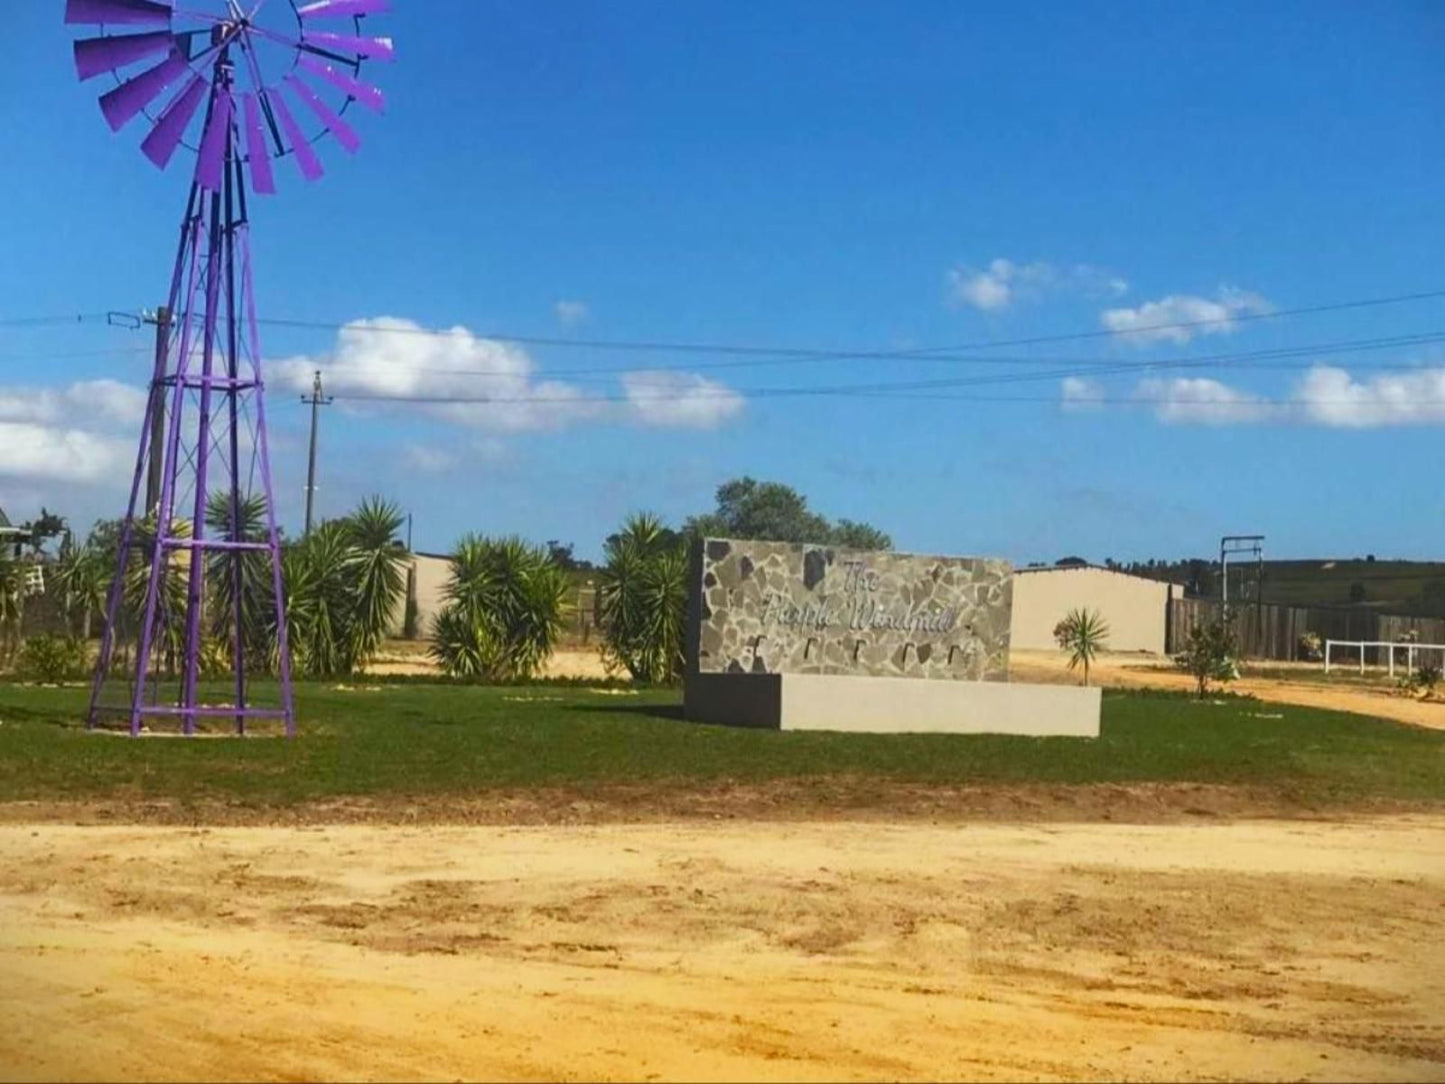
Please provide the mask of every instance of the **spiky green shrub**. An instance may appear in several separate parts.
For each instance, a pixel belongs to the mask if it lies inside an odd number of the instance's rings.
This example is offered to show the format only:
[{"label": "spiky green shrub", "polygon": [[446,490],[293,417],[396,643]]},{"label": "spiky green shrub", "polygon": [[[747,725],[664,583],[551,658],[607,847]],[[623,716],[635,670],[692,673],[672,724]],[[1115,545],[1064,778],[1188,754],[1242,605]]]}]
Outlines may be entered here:
[{"label": "spiky green shrub", "polygon": [[643,513],[630,516],[619,533],[607,539],[605,550],[606,563],[599,577],[599,617],[604,639],[604,657],[610,666],[626,669],[636,682],[671,683],[681,678],[684,662],[688,559],[685,539],[665,527],[657,517]]},{"label": "spiky green shrub", "polygon": [[531,546],[517,538],[489,539],[469,533],[460,540],[450,557],[450,573],[442,594],[447,603],[435,620],[430,653],[447,675],[472,680],[504,681],[533,678],[552,653],[563,626],[562,608],[569,585],[565,574],[542,548]]}]

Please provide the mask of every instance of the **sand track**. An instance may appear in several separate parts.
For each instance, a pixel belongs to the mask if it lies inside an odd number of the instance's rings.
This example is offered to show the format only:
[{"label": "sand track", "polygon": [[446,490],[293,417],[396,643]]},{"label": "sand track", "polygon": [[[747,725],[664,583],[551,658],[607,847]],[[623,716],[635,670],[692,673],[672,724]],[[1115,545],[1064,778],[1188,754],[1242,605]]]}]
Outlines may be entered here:
[{"label": "sand track", "polygon": [[0,825],[0,1078],[655,1078],[676,1079],[1043,1078],[1441,1079],[1445,1070],[1445,818],[1414,816],[1350,822],[1243,822],[1207,825],[891,825],[872,823],[626,825],[555,828],[442,827],[180,828]]}]

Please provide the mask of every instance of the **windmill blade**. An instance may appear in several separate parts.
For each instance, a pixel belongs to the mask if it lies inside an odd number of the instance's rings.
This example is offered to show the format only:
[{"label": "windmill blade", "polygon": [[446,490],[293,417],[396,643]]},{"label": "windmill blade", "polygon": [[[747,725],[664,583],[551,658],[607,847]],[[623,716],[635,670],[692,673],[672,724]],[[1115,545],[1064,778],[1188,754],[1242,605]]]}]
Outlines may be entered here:
[{"label": "windmill blade", "polygon": [[292,73],[287,75],[284,80],[298,97],[307,105],[347,152],[354,153],[359,149],[360,141],[354,130],[342,118],[317,96],[313,90]]},{"label": "windmill blade", "polygon": [[302,40],[303,47],[308,43],[321,47],[347,52],[381,61],[389,61],[394,59],[394,47],[390,37],[368,38],[325,32],[304,30]]},{"label": "windmill blade", "polygon": [[264,92],[266,100],[270,105],[289,142],[303,176],[307,181],[314,181],[323,175],[324,170],[313,148],[302,132],[287,106],[279,89],[273,88]]},{"label": "windmill blade", "polygon": [[173,14],[169,3],[163,3],[156,0],[67,0],[64,19],[65,24],[112,25],[149,25],[168,26]]},{"label": "windmill blade", "polygon": [[121,84],[100,98],[101,109],[113,131],[118,131],[151,102],[168,86],[190,69],[185,58],[179,51],[173,51],[170,56],[154,67]]},{"label": "windmill blade", "polygon": [[197,74],[168,105],[142,144],[143,153],[158,167],[164,169],[168,163],[204,96],[206,84]]},{"label": "windmill blade", "polygon": [[78,40],[74,44],[74,57],[79,78],[83,81],[146,57],[171,51],[175,46],[174,36],[166,30],[141,34],[109,36]]},{"label": "windmill blade", "polygon": [[220,191],[225,173],[225,156],[230,137],[232,110],[232,98],[228,92],[218,89],[213,97],[210,115],[207,121],[198,154],[196,180],[204,188],[213,192]]},{"label": "windmill blade", "polygon": [[363,105],[378,113],[384,112],[385,100],[382,91],[377,87],[364,83],[324,62],[304,53],[298,53],[297,62],[301,67],[329,83]]},{"label": "windmill blade", "polygon": [[273,195],[276,191],[262,119],[262,114],[256,95],[252,93],[246,93],[242,97],[247,146],[247,155],[250,168],[252,188],[257,194]]},{"label": "windmill blade", "polygon": [[391,11],[390,0],[316,0],[297,9],[297,15],[304,20],[317,18],[356,16],[385,13]]}]

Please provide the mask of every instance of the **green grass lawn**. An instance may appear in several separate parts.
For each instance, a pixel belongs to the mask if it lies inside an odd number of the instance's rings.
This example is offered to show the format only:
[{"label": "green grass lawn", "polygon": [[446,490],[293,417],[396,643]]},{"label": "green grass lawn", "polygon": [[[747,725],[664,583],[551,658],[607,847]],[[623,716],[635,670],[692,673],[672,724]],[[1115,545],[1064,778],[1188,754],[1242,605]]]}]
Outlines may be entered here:
[{"label": "green grass lawn", "polygon": [[914,784],[1193,782],[1275,788],[1313,803],[1385,800],[1434,803],[1445,799],[1445,734],[1352,715],[1231,698],[1213,704],[1161,693],[1106,693],[1100,739],[932,735],[863,735],[769,732],[691,724],[681,720],[678,694],[669,690],[614,696],[579,686],[483,687],[397,682],[369,691],[343,691],[330,684],[299,685],[300,730],[295,740],[140,738],[88,734],[80,724],[87,691],[0,684],[0,800],[168,799],[280,806],[344,797],[448,797],[536,787],[597,788],[620,783],[683,788],[712,784],[843,778]]}]

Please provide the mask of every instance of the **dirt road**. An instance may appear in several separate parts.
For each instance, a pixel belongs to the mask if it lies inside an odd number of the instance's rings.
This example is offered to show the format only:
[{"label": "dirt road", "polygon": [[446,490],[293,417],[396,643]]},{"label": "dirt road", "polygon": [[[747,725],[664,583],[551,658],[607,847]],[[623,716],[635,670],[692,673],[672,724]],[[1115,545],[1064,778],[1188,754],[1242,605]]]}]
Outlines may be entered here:
[{"label": "dirt road", "polygon": [[350,827],[221,829],[0,825],[0,1078],[326,1078],[999,1079],[1442,1079],[1445,1065],[1445,817],[1414,817],[1349,823],[1249,822],[1195,826],[790,824],[638,825],[571,828]]},{"label": "dirt road", "polygon": [[[1385,687],[1374,688],[1292,679],[1284,668],[1277,676],[1262,672],[1228,683],[1229,692],[1254,696],[1264,701],[1351,712],[1438,729],[1445,729],[1445,700],[1424,701],[1402,696]],[[1183,672],[1168,669],[1168,660],[1153,655],[1104,655],[1091,670],[1091,679],[1098,685],[1114,688],[1155,688],[1185,691],[1194,689],[1193,679]],[[1013,680],[1046,682],[1077,681],[1078,677],[1067,670],[1067,658],[1062,652],[1017,650],[1010,655],[1010,675]],[[1257,669],[1263,664],[1251,663]]]}]

